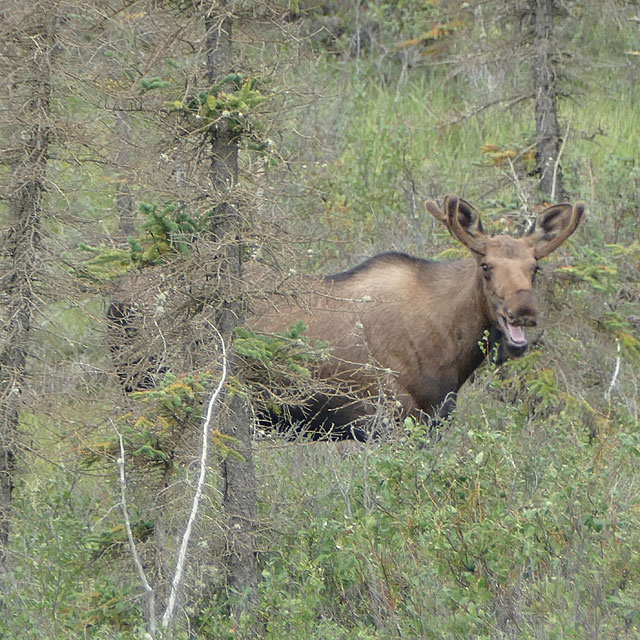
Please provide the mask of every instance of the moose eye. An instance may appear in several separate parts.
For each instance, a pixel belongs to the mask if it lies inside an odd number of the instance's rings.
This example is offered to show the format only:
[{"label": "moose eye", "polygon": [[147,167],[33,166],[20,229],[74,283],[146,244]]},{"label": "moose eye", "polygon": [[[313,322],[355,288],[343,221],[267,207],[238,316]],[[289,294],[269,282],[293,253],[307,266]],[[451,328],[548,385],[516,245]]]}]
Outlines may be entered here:
[{"label": "moose eye", "polygon": [[485,263],[481,263],[480,266],[485,274],[489,274],[487,273],[491,270],[490,269],[489,265]]}]

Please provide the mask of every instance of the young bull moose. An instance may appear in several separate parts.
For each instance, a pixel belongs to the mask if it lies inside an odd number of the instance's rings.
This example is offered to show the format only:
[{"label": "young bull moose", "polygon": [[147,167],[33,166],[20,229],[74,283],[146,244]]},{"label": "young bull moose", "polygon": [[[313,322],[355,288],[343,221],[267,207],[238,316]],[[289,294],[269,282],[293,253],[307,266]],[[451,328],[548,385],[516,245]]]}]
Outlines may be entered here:
[{"label": "young bull moose", "polygon": [[448,263],[426,260],[399,253],[383,253],[345,272],[312,281],[312,293],[303,296],[303,304],[287,299],[256,320],[253,328],[265,332],[283,331],[301,320],[308,328],[308,338],[329,342],[329,357],[317,365],[316,378],[329,392],[317,392],[306,404],[260,418],[280,429],[298,426],[315,438],[364,440],[373,431],[380,398],[391,391],[403,416],[413,416],[422,421],[446,416],[455,405],[456,393],[483,360],[482,339],[489,330],[510,356],[521,356],[529,346],[523,327],[536,326],[539,309],[532,289],[538,261],[556,249],[573,233],[584,216],[584,203],[551,205],[538,216],[532,229],[519,240],[506,235],[486,236],[478,214],[470,204],[455,196],[446,196],[442,209],[430,200],[426,209],[447,227],[452,235],[470,250],[472,258]]}]

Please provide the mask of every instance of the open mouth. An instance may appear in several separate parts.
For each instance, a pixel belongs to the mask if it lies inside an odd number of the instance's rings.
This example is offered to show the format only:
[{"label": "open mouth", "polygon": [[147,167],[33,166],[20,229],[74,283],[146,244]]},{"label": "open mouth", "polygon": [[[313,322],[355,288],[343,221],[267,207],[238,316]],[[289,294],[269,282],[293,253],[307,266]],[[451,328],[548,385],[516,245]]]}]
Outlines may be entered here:
[{"label": "open mouth", "polygon": [[522,325],[510,323],[504,316],[500,315],[498,318],[499,327],[502,332],[505,339],[505,346],[512,352],[519,354],[523,353],[528,348],[528,342]]}]

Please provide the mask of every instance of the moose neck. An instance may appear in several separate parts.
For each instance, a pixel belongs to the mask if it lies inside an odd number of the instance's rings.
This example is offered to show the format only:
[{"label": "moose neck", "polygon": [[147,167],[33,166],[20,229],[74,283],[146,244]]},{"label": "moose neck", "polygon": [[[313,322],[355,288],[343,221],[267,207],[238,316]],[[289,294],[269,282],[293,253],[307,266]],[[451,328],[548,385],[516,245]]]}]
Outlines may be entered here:
[{"label": "moose neck", "polygon": [[483,284],[474,258],[450,264],[450,277],[443,282],[444,286],[442,291],[445,326],[454,343],[455,361],[450,364],[457,372],[459,386],[465,381],[483,360],[483,353],[479,346],[486,331],[491,328],[487,304],[483,289]]}]

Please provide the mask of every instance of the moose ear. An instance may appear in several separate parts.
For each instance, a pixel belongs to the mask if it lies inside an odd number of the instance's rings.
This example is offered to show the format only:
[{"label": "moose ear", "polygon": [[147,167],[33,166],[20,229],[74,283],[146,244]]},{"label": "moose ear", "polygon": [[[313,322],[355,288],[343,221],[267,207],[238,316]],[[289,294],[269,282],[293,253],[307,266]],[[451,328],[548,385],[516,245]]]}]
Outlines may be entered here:
[{"label": "moose ear", "polygon": [[529,242],[534,248],[535,259],[545,257],[557,248],[574,232],[584,216],[586,207],[582,201],[573,205],[566,203],[552,206],[544,210],[537,218],[534,226],[527,236]]},{"label": "moose ear", "polygon": [[445,215],[446,217],[445,222],[451,234],[463,244],[476,254],[484,255],[486,252],[486,238],[479,215],[475,209],[467,202],[454,195],[445,196],[444,205]]}]

